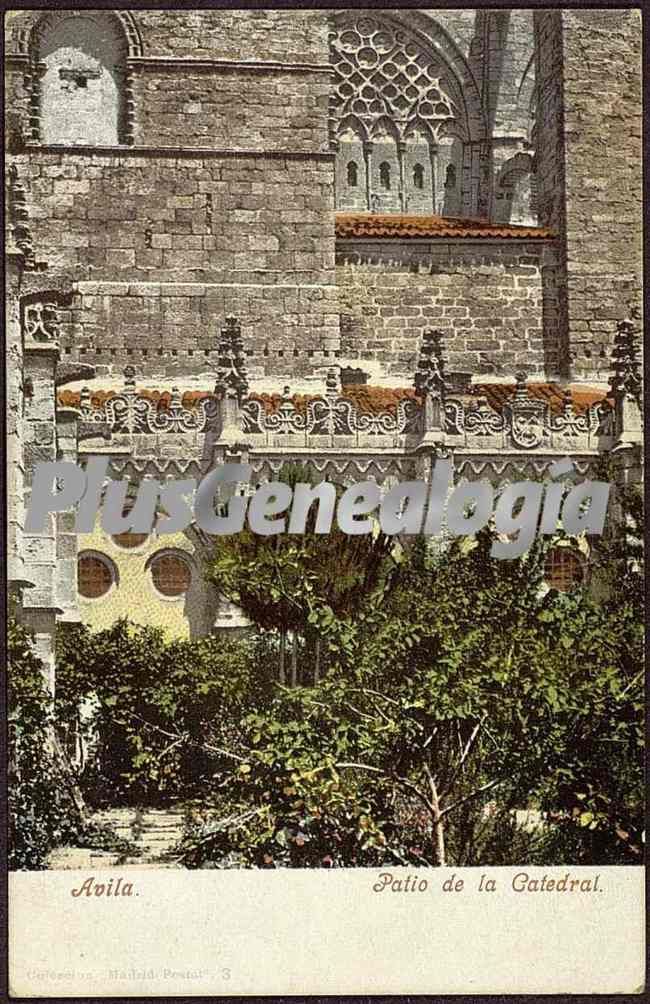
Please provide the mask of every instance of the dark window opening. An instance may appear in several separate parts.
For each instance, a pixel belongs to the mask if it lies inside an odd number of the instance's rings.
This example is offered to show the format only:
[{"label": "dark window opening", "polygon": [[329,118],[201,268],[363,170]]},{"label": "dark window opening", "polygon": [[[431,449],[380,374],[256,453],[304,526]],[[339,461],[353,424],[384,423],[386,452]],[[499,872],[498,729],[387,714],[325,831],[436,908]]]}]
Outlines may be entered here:
[{"label": "dark window opening", "polygon": [[424,187],[424,168],[421,164],[417,163],[414,167],[413,172],[413,182],[416,189],[422,190]]},{"label": "dark window opening", "polygon": [[391,188],[390,165],[386,162],[381,162],[379,169],[380,186],[387,190]]},{"label": "dark window opening", "polygon": [[582,558],[572,548],[564,547],[554,547],[548,552],[545,563],[544,576],[548,584],[552,588],[563,592],[572,590],[581,584],[584,579],[584,566]]},{"label": "dark window opening", "polygon": [[180,596],[187,592],[191,582],[191,573],[188,565],[183,559],[172,554],[163,554],[155,559],[151,567],[152,576],[155,587],[161,594],[171,597]]},{"label": "dark window opening", "polygon": [[82,597],[89,598],[98,598],[106,594],[112,585],[113,579],[110,566],[98,557],[87,555],[78,557],[78,590]]},{"label": "dark window opening", "polygon": [[354,161],[350,161],[347,165],[347,183],[349,187],[357,187],[358,183],[358,170],[357,165]]},{"label": "dark window opening", "polygon": [[445,184],[445,188],[456,188],[456,170],[455,166],[450,164],[446,170]]}]

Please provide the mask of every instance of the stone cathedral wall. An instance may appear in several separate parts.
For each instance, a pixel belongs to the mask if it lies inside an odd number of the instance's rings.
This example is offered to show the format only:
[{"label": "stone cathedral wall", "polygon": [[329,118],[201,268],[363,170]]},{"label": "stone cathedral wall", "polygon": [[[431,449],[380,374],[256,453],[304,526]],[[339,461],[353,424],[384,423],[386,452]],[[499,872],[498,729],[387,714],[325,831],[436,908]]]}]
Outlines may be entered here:
[{"label": "stone cathedral wall", "polygon": [[[330,364],[360,361],[378,378],[408,380],[420,333],[429,322],[446,332],[451,366],[481,374],[507,375],[522,366],[537,376],[606,380],[615,322],[641,300],[640,24],[636,11],[424,10],[388,13],[439,50],[463,84],[472,122],[472,195],[464,200],[498,222],[520,222],[523,209],[558,236],[552,249],[514,247],[507,239],[477,248],[460,239],[409,248],[385,243],[370,254],[335,240],[335,197],[341,178],[331,140],[331,12],[288,10],[136,10],[125,12],[14,11],[7,21],[7,98],[10,153],[27,191],[30,224],[38,259],[67,277],[73,299],[62,319],[62,359],[95,365],[97,377],[110,379],[130,361],[150,380],[193,378],[209,386],[219,329],[227,313],[240,319],[252,380],[318,379]],[[81,101],[79,66],[53,65],[41,73],[39,104],[30,52],[35,24],[47,59],[49,35],[67,31],[71,17],[95,64],[112,45],[121,73],[106,76],[103,101],[119,100],[119,144],[45,144],[52,101]],[[488,132],[480,140],[479,118]]]},{"label": "stone cathedral wall", "polygon": [[414,371],[423,331],[429,327],[443,332],[446,364],[451,371],[508,378],[520,369],[538,380],[557,372],[559,351],[557,340],[557,295],[548,273],[555,269],[555,253],[552,242],[486,242],[482,239],[471,243],[463,240],[374,245],[340,247],[337,253],[337,274],[340,287],[342,355],[360,366],[365,365],[374,379],[382,372],[393,377],[393,382],[404,382]]},{"label": "stone cathedral wall", "polygon": [[604,358],[609,357],[617,320],[642,307],[642,191],[641,16],[638,10],[588,10],[539,11],[535,15],[539,92],[539,112],[537,126],[537,160],[540,224],[554,228],[562,236],[566,257],[561,278],[563,293],[560,322],[567,334],[567,347],[572,372],[584,380],[602,375]]},{"label": "stone cathedral wall", "polygon": [[[73,294],[71,308],[62,318],[62,358],[96,365],[98,378],[122,372],[126,360],[153,377],[206,374],[213,368],[217,331],[228,313],[239,317],[255,375],[309,371],[317,360],[333,358],[338,348],[338,302],[334,283],[333,156],[329,151],[328,48],[326,15],[275,11],[139,11],[131,15],[143,41],[141,55],[126,55],[130,129],[128,145],[56,145],[33,141],[33,128],[43,130],[44,99],[35,111],[26,57],[18,53],[38,13],[16,15],[8,40],[15,57],[9,64],[10,127],[17,151],[13,159],[27,187],[31,227],[40,260],[69,276]],[[75,30],[92,35],[103,30],[102,15],[81,12]],[[59,94],[63,116],[70,95]],[[31,136],[27,149],[14,140]],[[71,21],[52,25],[60,33]]]}]

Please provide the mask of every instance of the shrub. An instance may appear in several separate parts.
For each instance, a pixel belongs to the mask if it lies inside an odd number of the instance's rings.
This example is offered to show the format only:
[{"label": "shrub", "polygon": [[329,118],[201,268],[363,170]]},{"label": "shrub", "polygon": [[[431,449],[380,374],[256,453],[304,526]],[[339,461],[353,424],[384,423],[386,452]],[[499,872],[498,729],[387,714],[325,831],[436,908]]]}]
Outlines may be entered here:
[{"label": "shrub", "polygon": [[54,847],[75,839],[83,829],[83,820],[69,790],[69,777],[54,755],[50,699],[45,687],[41,664],[34,652],[30,635],[14,618],[10,618],[8,628],[9,784],[9,868],[14,869],[45,869],[47,855]]},{"label": "shrub", "polygon": [[250,641],[210,636],[193,641],[181,640],[167,641],[161,630],[120,620],[108,629],[93,633],[83,626],[68,626],[57,638],[57,718],[63,722],[74,722],[81,703],[90,699],[96,708],[86,724],[86,739],[93,753],[79,780],[92,805],[159,803],[205,790],[233,761],[220,752],[223,737],[236,746],[240,721],[251,707],[263,703],[271,688],[266,665],[256,665]]}]

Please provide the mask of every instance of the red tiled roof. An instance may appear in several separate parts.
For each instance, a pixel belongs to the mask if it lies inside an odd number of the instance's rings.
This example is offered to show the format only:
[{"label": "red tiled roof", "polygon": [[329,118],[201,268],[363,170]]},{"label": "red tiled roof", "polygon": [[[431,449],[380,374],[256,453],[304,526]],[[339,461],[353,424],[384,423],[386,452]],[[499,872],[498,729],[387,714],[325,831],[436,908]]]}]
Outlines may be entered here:
[{"label": "red tiled roof", "polygon": [[[413,387],[379,387],[371,385],[347,385],[341,389],[341,396],[350,399],[361,412],[374,414],[395,413],[398,401],[418,397]],[[512,383],[483,383],[473,385],[463,394],[451,392],[451,396],[467,400],[473,397],[484,397],[492,408],[500,412],[508,399],[514,394],[516,385]],[[556,383],[528,383],[527,388],[529,396],[546,402],[554,413],[560,413],[564,403],[564,388]],[[572,401],[575,412],[582,413],[593,404],[606,399],[607,391],[598,388],[586,387],[570,387]],[[250,397],[261,402],[267,413],[276,412],[282,399],[281,393],[251,393]],[[149,398],[160,409],[165,410],[169,407],[170,391],[144,390],[139,395]],[[80,392],[60,389],[57,396],[59,406],[79,408]],[[184,407],[192,408],[202,399],[210,397],[210,391],[187,391],[181,396]],[[91,398],[93,407],[101,407],[107,399],[115,396],[118,391],[92,391]],[[316,394],[294,394],[291,399],[298,411],[304,412],[308,401],[320,396]]]},{"label": "red tiled roof", "polygon": [[551,230],[541,227],[532,227],[493,223],[485,219],[461,219],[436,216],[339,212],[335,214],[335,229],[337,238],[447,238],[452,237],[475,238],[504,238],[549,239],[555,236]]},{"label": "red tiled roof", "polygon": [[[515,392],[515,384],[505,384],[488,383],[473,385],[471,391],[472,396],[481,396],[486,398],[489,405],[494,409],[500,412],[506,402]],[[558,413],[562,410],[564,401],[564,388],[556,383],[530,383],[526,385],[529,397],[544,401],[548,404],[552,411]],[[592,404],[605,400],[607,392],[598,388],[584,387],[569,387],[574,410],[578,413],[585,412]]]}]

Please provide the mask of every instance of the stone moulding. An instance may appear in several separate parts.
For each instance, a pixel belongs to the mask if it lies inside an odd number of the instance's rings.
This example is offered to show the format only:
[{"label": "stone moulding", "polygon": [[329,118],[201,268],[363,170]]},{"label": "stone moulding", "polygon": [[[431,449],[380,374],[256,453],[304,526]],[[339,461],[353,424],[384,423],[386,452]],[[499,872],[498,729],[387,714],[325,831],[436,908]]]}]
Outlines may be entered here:
[{"label": "stone moulding", "polygon": [[173,71],[179,69],[186,71],[207,72],[217,72],[244,71],[254,73],[290,73],[303,74],[320,73],[328,75],[334,75],[334,69],[330,64],[287,63],[274,61],[234,60],[148,55],[128,57],[127,64],[138,70],[156,70]]},{"label": "stone moulding", "polygon": [[203,147],[194,147],[119,145],[86,145],[44,144],[36,141],[32,141],[24,144],[23,150],[27,153],[34,154],[40,152],[44,154],[59,153],[81,156],[104,155],[122,158],[126,156],[135,157],[140,156],[149,157],[162,156],[187,159],[216,158],[220,159],[255,158],[300,161],[317,161],[328,162],[333,160],[335,155],[331,152],[313,152],[261,149],[219,149]]}]

